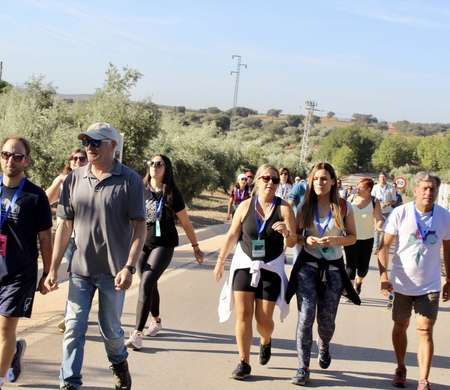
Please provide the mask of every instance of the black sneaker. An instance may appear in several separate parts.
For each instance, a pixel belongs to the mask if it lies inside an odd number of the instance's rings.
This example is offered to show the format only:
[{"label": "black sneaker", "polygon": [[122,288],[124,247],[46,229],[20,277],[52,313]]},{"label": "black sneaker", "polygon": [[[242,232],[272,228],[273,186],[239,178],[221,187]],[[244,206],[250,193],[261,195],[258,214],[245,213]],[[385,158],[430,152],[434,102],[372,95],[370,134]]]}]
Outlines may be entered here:
[{"label": "black sneaker", "polygon": [[77,388],[71,385],[69,385],[71,384],[67,382],[64,386],[59,389],[62,390],[78,390]]},{"label": "black sneaker", "polygon": [[362,281],[361,283],[356,283],[355,286],[355,290],[359,296],[361,293],[362,285]]},{"label": "black sneaker", "polygon": [[233,379],[242,380],[250,376],[251,372],[251,366],[248,364],[243,360],[241,360],[237,367],[232,373],[232,377]]},{"label": "black sneaker", "polygon": [[318,359],[319,365],[322,369],[326,369],[330,366],[331,362],[331,356],[329,350],[329,346],[328,348],[324,350],[319,348],[319,352]]},{"label": "black sneaker", "polygon": [[127,359],[121,363],[117,364],[112,364],[109,368],[113,371],[113,375],[115,380],[115,386],[116,390],[131,390],[132,381],[128,366]]},{"label": "black sneaker", "polygon": [[22,359],[25,352],[27,346],[26,341],[22,338],[17,338],[16,343],[16,351],[12,360],[10,368],[8,369],[7,376],[8,381],[12,383],[16,382],[19,378],[22,372]]},{"label": "black sneaker", "polygon": [[291,379],[291,383],[296,385],[303,386],[308,382],[309,382],[310,377],[310,373],[309,368],[299,368],[297,372],[296,376],[292,377]]},{"label": "black sneaker", "polygon": [[271,340],[268,345],[262,345],[261,343],[260,347],[259,362],[261,365],[266,365],[269,361],[271,357]]}]

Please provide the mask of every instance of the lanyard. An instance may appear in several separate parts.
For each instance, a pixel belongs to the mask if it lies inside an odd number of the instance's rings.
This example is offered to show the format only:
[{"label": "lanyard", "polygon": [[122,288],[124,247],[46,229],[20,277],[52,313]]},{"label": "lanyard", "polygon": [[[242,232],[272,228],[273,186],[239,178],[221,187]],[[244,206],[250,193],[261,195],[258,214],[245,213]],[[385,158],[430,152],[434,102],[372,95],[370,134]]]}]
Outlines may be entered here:
[{"label": "lanyard", "polygon": [[[17,190],[12,200],[9,205],[9,206],[5,213],[4,217],[1,219],[0,224],[0,230],[7,219],[13,207],[17,200],[19,195],[23,188],[25,181],[25,177],[23,177]],[[0,176],[0,206],[2,203],[2,188],[3,190],[2,183],[3,176],[4,175]],[[0,213],[1,215],[1,210]]]},{"label": "lanyard", "polygon": [[287,182],[286,184],[282,185],[284,184],[281,184],[281,194],[282,196],[280,197],[284,198],[287,188]]},{"label": "lanyard", "polygon": [[245,196],[245,190],[246,189],[242,190],[242,195],[239,188],[238,190],[237,188],[237,193],[239,201],[242,202]]},{"label": "lanyard", "polygon": [[319,231],[320,235],[320,237],[322,237],[326,230],[331,220],[332,216],[332,211],[330,210],[326,220],[325,223],[324,227],[323,229],[320,223],[319,213],[318,209],[318,205],[316,205],[315,210],[315,215],[317,227]]},{"label": "lanyard", "polygon": [[432,209],[430,219],[428,224],[426,224],[427,227],[425,233],[423,233],[420,223],[419,216],[416,207],[416,202],[414,202],[414,213],[417,226],[423,245],[426,241],[431,228],[431,226],[433,218],[434,208],[434,203]]},{"label": "lanyard", "polygon": [[152,197],[156,204],[156,217],[159,221],[161,219],[163,203],[163,194],[158,202],[156,196],[156,195],[150,188],[150,186],[148,186],[148,189],[151,194]]},{"label": "lanyard", "polygon": [[[265,218],[262,225],[261,224],[257,214],[257,212],[258,196],[256,196],[255,199],[255,207],[254,205],[255,210],[255,214],[256,222],[258,230],[258,240],[259,240],[264,229],[267,219],[268,218]],[[271,211],[275,205],[276,201],[276,197],[274,197],[268,214],[270,214]]]}]

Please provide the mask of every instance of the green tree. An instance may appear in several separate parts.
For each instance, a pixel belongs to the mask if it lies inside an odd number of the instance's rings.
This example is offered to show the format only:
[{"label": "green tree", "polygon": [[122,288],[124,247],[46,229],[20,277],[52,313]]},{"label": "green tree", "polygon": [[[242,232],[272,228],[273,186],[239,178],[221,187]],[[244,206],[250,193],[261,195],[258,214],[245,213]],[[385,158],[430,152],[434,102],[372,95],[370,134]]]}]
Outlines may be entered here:
[{"label": "green tree", "polygon": [[356,113],[351,117],[353,117],[352,121],[361,124],[369,125],[378,123],[378,119],[372,115],[370,114],[360,114]]},{"label": "green tree", "polygon": [[437,172],[439,169],[440,164],[439,155],[439,151],[443,142],[443,137],[438,137],[434,136],[432,137],[428,137],[422,138],[417,148],[417,153],[420,160],[420,164],[425,170]]},{"label": "green tree", "polygon": [[335,113],[331,111],[329,111],[328,113],[327,111],[326,117],[330,119],[334,117],[335,117]]},{"label": "green tree", "polygon": [[277,109],[270,109],[268,110],[266,115],[269,117],[276,118],[278,118],[282,111],[283,110]]},{"label": "green tree", "polygon": [[0,80],[0,93],[2,93],[6,91],[8,87],[13,87],[8,82],[4,80]]},{"label": "green tree", "polygon": [[415,166],[419,164],[419,160],[416,152],[417,144],[417,140],[413,140],[401,135],[397,135],[392,137],[386,138],[382,141],[379,147],[373,155],[372,161],[376,169],[380,171],[386,171],[388,172],[395,168],[398,168],[407,165],[411,165]]},{"label": "green tree", "polygon": [[303,115],[288,115],[286,119],[288,126],[298,127],[299,126],[302,124],[305,118],[305,116]]},{"label": "green tree", "polygon": [[336,151],[333,156],[332,163],[340,175],[347,174],[354,172],[357,165],[357,157],[356,152],[347,145],[344,145]]}]

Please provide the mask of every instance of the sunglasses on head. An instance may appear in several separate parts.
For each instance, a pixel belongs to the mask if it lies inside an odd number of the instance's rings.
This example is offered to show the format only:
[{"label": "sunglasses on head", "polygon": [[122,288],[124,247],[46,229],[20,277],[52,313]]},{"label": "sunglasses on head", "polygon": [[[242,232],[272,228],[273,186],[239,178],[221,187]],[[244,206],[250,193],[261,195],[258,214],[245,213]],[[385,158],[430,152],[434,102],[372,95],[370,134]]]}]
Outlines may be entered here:
[{"label": "sunglasses on head", "polygon": [[274,184],[279,184],[280,182],[280,178],[268,176],[261,176],[261,180],[262,179],[264,183],[269,183],[270,181],[270,179],[273,183]]},{"label": "sunglasses on head", "polygon": [[85,163],[87,160],[87,158],[83,156],[79,157],[78,156],[74,156],[70,159],[75,162],[80,161],[78,162]]},{"label": "sunglasses on head", "polygon": [[86,138],[82,140],[83,145],[86,147],[87,147],[90,145],[95,148],[99,148],[103,142],[110,142],[110,140],[100,140],[88,139]]},{"label": "sunglasses on head", "polygon": [[9,160],[12,156],[15,162],[20,162],[25,158],[27,158],[28,157],[23,154],[19,153],[11,153],[6,151],[2,151],[1,153],[1,157],[5,160]]},{"label": "sunglasses on head", "polygon": [[149,164],[149,166],[153,167],[153,166],[157,168],[161,167],[165,165],[163,161],[150,161]]}]

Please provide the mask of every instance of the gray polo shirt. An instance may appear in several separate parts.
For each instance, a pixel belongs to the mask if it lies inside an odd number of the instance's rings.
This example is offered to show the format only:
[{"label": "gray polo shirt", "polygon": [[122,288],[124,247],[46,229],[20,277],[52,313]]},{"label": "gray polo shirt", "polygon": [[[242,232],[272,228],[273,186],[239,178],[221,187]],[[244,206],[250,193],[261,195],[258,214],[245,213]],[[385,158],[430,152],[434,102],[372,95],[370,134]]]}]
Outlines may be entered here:
[{"label": "gray polo shirt", "polygon": [[72,171],[65,180],[57,211],[57,216],[67,220],[72,220],[74,228],[76,249],[70,267],[71,272],[85,276],[93,276],[105,273],[116,275],[127,262],[133,234],[132,220],[146,220],[145,201],[145,192],[141,178],[134,170],[122,164],[116,159],[116,165],[109,175],[100,181],[90,173],[91,164]]}]

